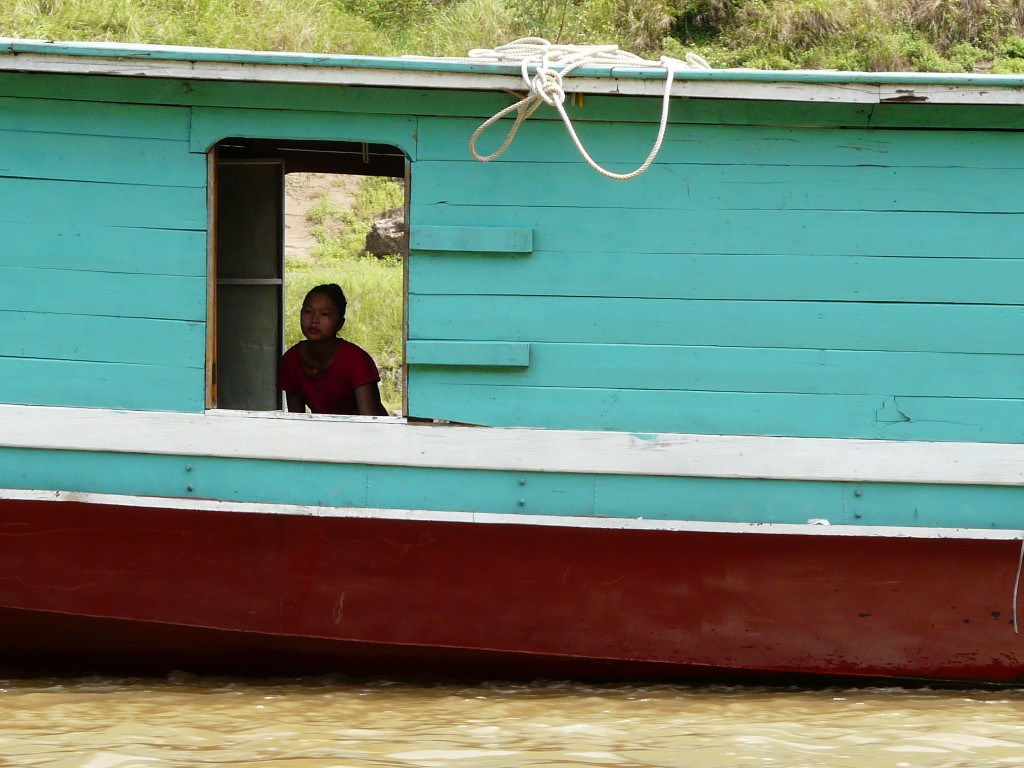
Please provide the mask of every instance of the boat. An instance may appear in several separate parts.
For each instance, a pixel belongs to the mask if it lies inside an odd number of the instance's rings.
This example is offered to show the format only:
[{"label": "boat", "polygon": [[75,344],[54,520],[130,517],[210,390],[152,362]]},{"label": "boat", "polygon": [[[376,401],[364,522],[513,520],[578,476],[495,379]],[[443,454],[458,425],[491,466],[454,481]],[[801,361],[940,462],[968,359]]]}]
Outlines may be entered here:
[{"label": "boat", "polygon": [[[481,163],[467,149],[479,126],[523,96],[522,66],[503,62],[345,56],[0,39],[0,626],[4,669],[463,675],[725,680],[784,678],[1019,684],[1024,674],[1020,588],[1024,525],[1024,77],[1011,75],[681,69],[668,84],[664,67],[581,66],[563,81],[566,115],[595,164],[625,176],[649,155],[668,104],[661,150],[642,174],[625,182],[598,174],[583,160],[555,107],[544,105],[524,121],[502,155]],[[281,347],[282,177],[297,170],[406,178],[404,402],[401,416],[351,417],[284,413],[273,375]],[[481,153],[498,148],[505,118],[475,140]]]}]

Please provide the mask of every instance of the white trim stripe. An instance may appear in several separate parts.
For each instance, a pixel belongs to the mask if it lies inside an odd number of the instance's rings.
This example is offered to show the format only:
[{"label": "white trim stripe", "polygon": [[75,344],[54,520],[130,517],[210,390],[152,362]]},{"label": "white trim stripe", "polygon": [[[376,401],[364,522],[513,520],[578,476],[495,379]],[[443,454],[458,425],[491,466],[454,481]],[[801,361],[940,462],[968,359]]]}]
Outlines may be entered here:
[{"label": "white trim stripe", "polygon": [[142,509],[165,509],[257,515],[286,515],[304,517],[397,520],[428,522],[534,526],[613,530],[828,536],[846,536],[876,538],[950,539],[977,540],[1024,540],[1024,530],[832,525],[811,523],[801,524],[710,522],[696,521],[656,520],[637,518],[604,518],[526,515],[424,510],[408,510],[354,507],[332,507],[159,497],[132,496],[76,492],[0,489],[0,501],[67,502],[97,505],[125,506]]},{"label": "white trim stripe", "polygon": [[153,412],[35,406],[0,405],[0,447],[312,462],[528,472],[855,482],[1024,486],[1024,444],[889,441],[854,439],[604,432],[408,424],[393,418],[316,417],[278,412],[258,414],[234,411],[209,411],[205,413]]},{"label": "white trim stripe", "polygon": [[[518,72],[490,72],[356,66],[312,66],[307,64],[212,61],[160,58],[131,58],[21,52],[0,54],[0,71],[224,81],[324,85],[344,85],[462,90],[520,91],[524,88]],[[688,72],[680,72],[672,88],[673,97],[869,104],[911,101],[916,103],[1014,105],[1024,104],[1024,88],[1001,84],[994,76],[989,84],[921,83],[909,77],[906,83],[893,82],[881,83],[841,81],[833,82],[787,82],[785,78],[763,81],[752,79],[752,75],[772,76],[749,70],[713,70],[711,76],[688,80]],[[642,80],[635,70],[612,71],[605,77],[579,75],[566,79],[565,91],[586,94],[663,95],[663,77]]]}]

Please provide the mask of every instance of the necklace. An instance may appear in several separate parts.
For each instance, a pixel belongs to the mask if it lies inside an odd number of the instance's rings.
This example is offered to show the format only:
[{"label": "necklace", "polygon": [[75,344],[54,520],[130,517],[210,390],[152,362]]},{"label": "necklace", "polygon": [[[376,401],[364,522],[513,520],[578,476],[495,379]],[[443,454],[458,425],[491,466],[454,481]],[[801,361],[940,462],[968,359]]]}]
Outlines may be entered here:
[{"label": "necklace", "polygon": [[326,371],[333,364],[335,348],[327,358],[317,358],[308,347],[300,347],[300,356],[309,375],[313,376],[317,376]]}]

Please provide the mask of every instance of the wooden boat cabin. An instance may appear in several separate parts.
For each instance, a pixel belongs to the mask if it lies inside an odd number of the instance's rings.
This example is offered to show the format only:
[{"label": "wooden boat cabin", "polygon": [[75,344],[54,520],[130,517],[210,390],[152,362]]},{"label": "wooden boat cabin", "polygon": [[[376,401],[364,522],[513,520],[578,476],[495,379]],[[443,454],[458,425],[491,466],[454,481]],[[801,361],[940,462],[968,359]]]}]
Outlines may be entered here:
[{"label": "wooden boat cabin", "polygon": [[[1024,515],[1024,76],[695,70],[676,73],[664,145],[647,173],[628,181],[609,180],[584,164],[556,111],[545,106],[524,122],[503,156],[482,164],[466,146],[476,129],[524,90],[517,65],[8,40],[0,41],[0,599],[5,660],[47,668],[63,659],[98,668],[116,658],[214,671],[289,656],[311,669],[513,669],[663,676],[766,672],[1011,681],[1024,671],[1017,612]],[[404,415],[376,418],[284,414],[274,380],[283,342],[283,177],[297,170],[406,178]],[[605,168],[624,173],[644,161],[658,131],[664,70],[589,67],[566,77],[567,111],[587,151]],[[509,120],[480,137],[481,152],[497,149]]]}]

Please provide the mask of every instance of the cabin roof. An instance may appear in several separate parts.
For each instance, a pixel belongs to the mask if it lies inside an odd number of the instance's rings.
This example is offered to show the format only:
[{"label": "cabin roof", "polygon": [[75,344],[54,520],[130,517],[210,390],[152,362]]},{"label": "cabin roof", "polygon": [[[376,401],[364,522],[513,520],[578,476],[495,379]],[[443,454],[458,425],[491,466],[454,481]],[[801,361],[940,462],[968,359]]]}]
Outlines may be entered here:
[{"label": "cabin roof", "polygon": [[[506,91],[524,89],[518,65],[422,57],[383,57],[256,51],[116,43],[62,42],[0,38],[0,71],[210,80]],[[742,69],[678,70],[672,92],[677,97],[854,103],[973,104],[1024,105],[1024,76],[1008,75],[819,71],[806,70],[780,71]],[[592,94],[661,95],[666,71],[661,68],[590,67],[577,69],[565,82],[565,91]]]}]

